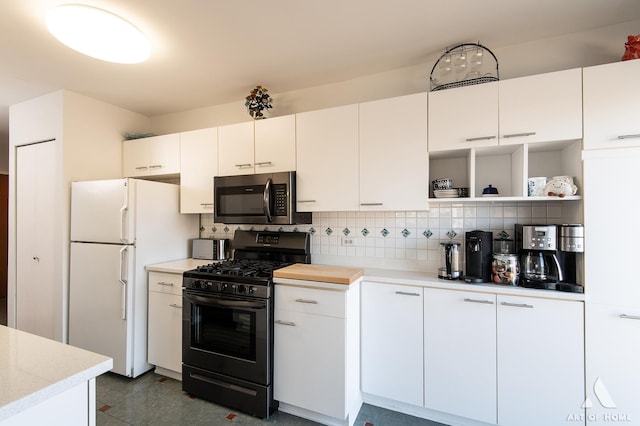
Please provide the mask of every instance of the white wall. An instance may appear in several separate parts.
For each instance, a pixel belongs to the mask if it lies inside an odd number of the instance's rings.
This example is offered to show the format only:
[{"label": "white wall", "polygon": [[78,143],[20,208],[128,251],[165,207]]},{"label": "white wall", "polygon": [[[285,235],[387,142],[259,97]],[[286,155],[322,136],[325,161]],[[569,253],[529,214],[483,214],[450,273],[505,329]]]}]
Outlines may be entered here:
[{"label": "white wall", "polygon": [[[566,69],[589,66],[618,61],[624,52],[624,44],[629,34],[637,34],[640,30],[640,20],[625,23],[580,33],[545,39],[519,45],[514,45],[495,49],[488,45],[498,58],[500,78],[506,79]],[[274,108],[267,113],[272,116],[277,116],[341,105],[349,104],[425,91],[429,91],[429,74],[438,56],[434,56],[426,63],[382,73],[365,76],[347,81],[278,94],[272,94]],[[157,134],[172,133],[252,120],[244,107],[244,99],[239,99],[238,102],[201,108],[178,113],[152,117],[152,127]],[[269,82],[259,82],[267,87]]]}]

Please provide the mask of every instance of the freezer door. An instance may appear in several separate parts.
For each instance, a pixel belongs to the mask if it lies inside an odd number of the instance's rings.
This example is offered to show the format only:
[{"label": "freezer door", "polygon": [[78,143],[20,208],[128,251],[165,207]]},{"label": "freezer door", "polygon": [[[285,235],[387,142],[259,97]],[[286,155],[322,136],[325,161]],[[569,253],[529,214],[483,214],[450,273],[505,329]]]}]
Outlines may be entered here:
[{"label": "freezer door", "polygon": [[[133,358],[133,333],[134,319],[133,300],[135,248],[131,246],[87,243],[71,243],[70,256],[69,323],[69,344],[114,358],[112,372],[131,377]],[[137,313],[146,316],[146,312]]]},{"label": "freezer door", "polygon": [[72,182],[71,207],[71,241],[129,244],[135,243],[135,232],[133,221],[135,216],[134,207],[135,181],[127,179]]}]

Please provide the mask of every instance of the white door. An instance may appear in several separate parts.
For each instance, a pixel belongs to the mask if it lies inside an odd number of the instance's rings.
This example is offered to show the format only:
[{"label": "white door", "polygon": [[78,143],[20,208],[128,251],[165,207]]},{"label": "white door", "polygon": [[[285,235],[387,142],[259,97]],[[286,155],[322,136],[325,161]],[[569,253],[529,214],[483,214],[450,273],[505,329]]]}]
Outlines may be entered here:
[{"label": "white door", "polygon": [[47,142],[17,148],[16,186],[16,327],[20,330],[53,339],[57,336],[56,329],[61,326],[56,320],[62,309],[61,289],[56,278],[54,256],[56,252],[54,232],[56,228],[53,212],[55,208],[55,142]]},{"label": "white door", "polygon": [[127,179],[76,182],[72,182],[71,213],[71,241],[96,242],[122,244],[134,243],[135,235],[133,224],[134,212],[132,182]]},{"label": "white door", "polygon": [[113,358],[113,372],[124,375],[131,375],[132,361],[132,325],[131,317],[133,313],[133,280],[135,252],[132,246],[84,243],[71,243],[70,258],[69,323],[69,344]]}]

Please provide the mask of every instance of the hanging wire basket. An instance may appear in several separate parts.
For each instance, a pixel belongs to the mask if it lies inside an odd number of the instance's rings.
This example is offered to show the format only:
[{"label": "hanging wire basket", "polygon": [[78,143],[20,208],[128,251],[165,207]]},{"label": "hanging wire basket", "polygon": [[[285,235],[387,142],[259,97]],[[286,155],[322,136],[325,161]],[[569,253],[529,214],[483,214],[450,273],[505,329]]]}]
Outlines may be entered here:
[{"label": "hanging wire basket", "polygon": [[487,48],[479,43],[463,43],[447,49],[433,66],[430,76],[430,90],[433,91],[466,86],[490,82],[499,80],[498,62],[496,56]]}]

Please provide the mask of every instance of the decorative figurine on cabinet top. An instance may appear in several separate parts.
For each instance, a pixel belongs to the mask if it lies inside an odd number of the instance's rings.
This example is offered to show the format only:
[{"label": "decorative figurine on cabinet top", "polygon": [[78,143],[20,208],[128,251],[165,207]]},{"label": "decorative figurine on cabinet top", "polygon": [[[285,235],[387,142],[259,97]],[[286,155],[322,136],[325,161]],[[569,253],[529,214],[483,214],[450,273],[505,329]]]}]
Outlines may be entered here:
[{"label": "decorative figurine on cabinet top", "polygon": [[626,43],[625,44],[625,51],[621,59],[624,61],[634,59],[640,58],[640,35],[629,35]]},{"label": "decorative figurine on cabinet top", "polygon": [[255,87],[245,99],[245,105],[247,108],[250,115],[255,119],[262,119],[266,118],[263,113],[264,109],[272,109],[272,99],[268,93],[268,89],[259,85]]}]

